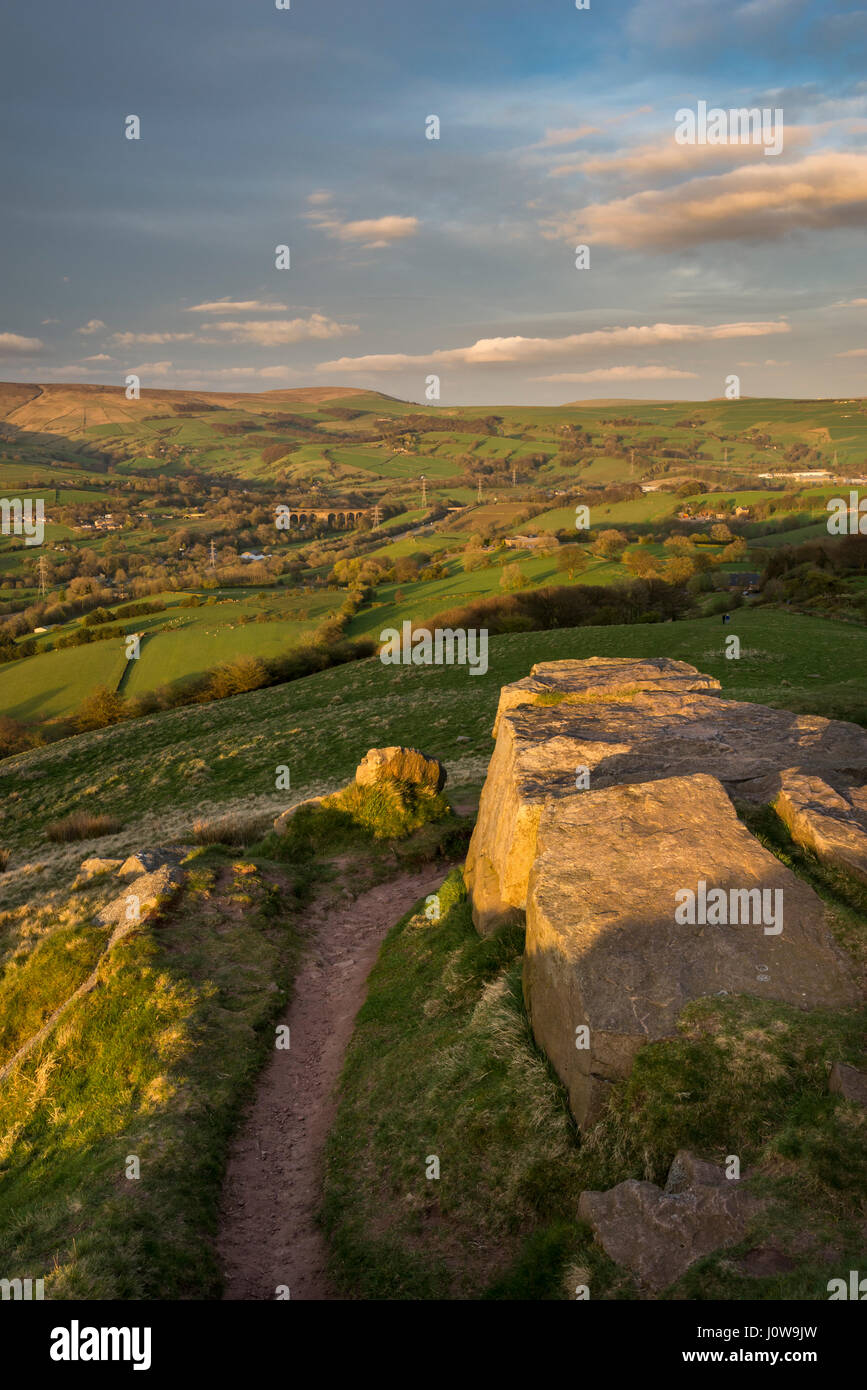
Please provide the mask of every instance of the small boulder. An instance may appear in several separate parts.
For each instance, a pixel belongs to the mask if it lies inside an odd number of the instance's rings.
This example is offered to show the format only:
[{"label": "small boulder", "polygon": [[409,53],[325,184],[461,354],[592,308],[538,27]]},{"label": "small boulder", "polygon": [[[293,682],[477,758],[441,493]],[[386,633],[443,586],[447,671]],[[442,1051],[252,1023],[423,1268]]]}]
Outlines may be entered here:
[{"label": "small boulder", "polygon": [[838,1062],[833,1066],[829,1079],[829,1090],[833,1093],[841,1095],[845,1099],[867,1108],[867,1073],[846,1064]]},{"label": "small boulder", "polygon": [[163,866],[178,867],[186,856],[186,851],[178,849],[166,848],[158,848],[134,853],[123,862],[118,870],[118,876],[122,878],[130,878],[152,873]]},{"label": "small boulder", "polygon": [[125,890],[97,914],[96,920],[101,926],[132,927],[141,924],[156,916],[171,900],[184,882],[185,874],[175,866],[164,864],[152,872],[141,875],[128,884]]},{"label": "small boulder", "polygon": [[590,1225],[596,1238],[611,1259],[627,1268],[638,1280],[655,1291],[663,1290],[680,1278],[692,1264],[716,1250],[740,1242],[746,1235],[750,1220],[757,1214],[763,1204],[741,1186],[741,1180],[727,1179],[721,1168],[698,1159],[687,1151],[680,1151],[673,1161],[665,1188],[630,1178],[606,1192],[584,1191],[579,1201],[579,1216]]},{"label": "small boulder", "polygon": [[91,857],[84,860],[80,867],[79,874],[82,879],[90,879],[98,875],[111,872],[117,872],[124,861],[119,858],[109,858]]},{"label": "small boulder", "polygon": [[297,813],[301,808],[320,804],[324,799],[324,797],[319,796],[303,800],[280,814],[273,822],[273,828],[278,833],[284,833],[287,828],[289,822]]},{"label": "small boulder", "polygon": [[356,770],[355,781],[358,786],[370,786],[387,779],[428,786],[432,791],[439,792],[444,787],[447,776],[446,768],[439,760],[416,749],[398,746],[390,746],[383,748],[374,748],[367,752]]}]

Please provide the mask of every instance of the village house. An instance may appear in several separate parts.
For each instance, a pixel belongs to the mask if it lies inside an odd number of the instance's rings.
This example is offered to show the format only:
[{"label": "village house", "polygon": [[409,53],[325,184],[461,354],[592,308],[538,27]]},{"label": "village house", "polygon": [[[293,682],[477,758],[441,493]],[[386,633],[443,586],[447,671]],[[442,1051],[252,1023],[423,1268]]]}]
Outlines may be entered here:
[{"label": "village house", "polygon": [[551,544],[551,537],[535,535],[532,536],[522,535],[504,538],[504,543],[507,548],[532,549],[546,546]]}]

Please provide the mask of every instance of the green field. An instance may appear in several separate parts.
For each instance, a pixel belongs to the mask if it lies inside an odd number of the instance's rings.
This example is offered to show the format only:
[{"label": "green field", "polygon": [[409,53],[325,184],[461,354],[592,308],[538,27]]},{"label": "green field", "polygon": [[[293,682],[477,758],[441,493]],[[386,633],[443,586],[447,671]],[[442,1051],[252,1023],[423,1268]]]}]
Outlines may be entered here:
[{"label": "green field", "polygon": [[252,622],[245,624],[222,623],[209,626],[206,619],[181,619],[172,630],[159,632],[142,641],[140,658],[132,664],[129,676],[123,685],[123,693],[131,698],[190,676],[198,675],[226,662],[242,657],[272,658],[287,654],[289,649],[314,636],[316,623],[295,621]]},{"label": "green field", "polygon": [[[76,737],[0,761],[0,838],[18,852],[34,852],[46,822],[90,804],[129,823],[145,815],[163,817],[161,839],[179,831],[204,802],[216,805],[273,797],[275,765],[290,765],[293,790],[299,797],[346,781],[368,747],[398,744],[421,747],[460,769],[452,778],[479,781],[491,752],[490,731],[501,685],[527,675],[534,661],[592,656],[668,656],[689,662],[720,679],[726,696],[867,722],[862,674],[867,664],[867,632],[849,624],[772,610],[740,609],[726,628],[716,619],[506,635],[491,639],[488,674],[471,677],[466,667],[386,667],[377,658],[329,670],[298,681],[201,706],[179,709]],[[725,659],[723,637],[733,631],[741,636],[744,653],[739,661]],[[94,759],[97,747],[103,773],[95,784]],[[14,673],[0,669],[0,681]]]},{"label": "green field", "polygon": [[112,640],[48,653],[41,653],[27,659],[0,666],[0,707],[6,715],[25,721],[65,716],[76,710],[96,686],[104,685],[114,689],[122,674],[127,661],[121,641]]}]

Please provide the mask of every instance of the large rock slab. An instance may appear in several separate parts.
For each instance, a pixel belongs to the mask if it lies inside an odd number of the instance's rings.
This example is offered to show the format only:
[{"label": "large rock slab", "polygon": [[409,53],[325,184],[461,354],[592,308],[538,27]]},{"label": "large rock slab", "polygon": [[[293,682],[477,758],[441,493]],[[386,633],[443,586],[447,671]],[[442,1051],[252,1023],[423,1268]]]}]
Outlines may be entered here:
[{"label": "large rock slab", "polygon": [[[721,782],[705,773],[611,787],[549,801],[539,819],[526,899],[525,999],[535,1037],[567,1087],[571,1108],[580,1125],[595,1122],[613,1082],[628,1075],[639,1047],[674,1034],[679,1011],[691,1000],[721,993],[753,995],[802,1007],[850,1005],[859,997],[825,921],[825,908],[818,896],[760,844],[739,821]],[[700,898],[703,884],[706,896],[719,889],[726,896],[722,922],[702,921],[698,907],[693,924],[680,922],[686,889]]]},{"label": "large rock slab", "polygon": [[[594,789],[704,771],[720,779],[731,794],[760,803],[769,799],[769,779],[778,779],[780,769],[797,765],[805,774],[824,776],[836,785],[867,782],[867,732],[854,725],[733,701],[687,688],[705,678],[691,671],[656,673],[660,683],[683,682],[680,690],[652,688],[630,693],[641,678],[639,668],[649,663],[624,662],[623,684],[609,662],[599,677],[591,672],[583,689],[575,668],[586,663],[544,663],[544,690],[516,690],[525,682],[504,688],[494,749],[465,866],[465,878],[477,929],[485,935],[506,921],[520,919],[525,909],[528,875],[536,853],[536,832],[544,809],[581,794],[579,776]],[[558,694],[556,670],[566,667]],[[545,704],[527,704],[528,699],[544,698]]]},{"label": "large rock slab", "polygon": [[590,1225],[596,1238],[611,1259],[627,1268],[642,1283],[657,1293],[675,1282],[699,1259],[745,1238],[751,1221],[762,1209],[762,1203],[741,1186],[741,1180],[728,1180],[722,1169],[681,1150],[672,1163],[665,1189],[648,1182],[628,1180],[605,1192],[584,1191],[579,1200],[579,1216]]},{"label": "large rock slab", "polygon": [[555,698],[577,702],[585,699],[610,700],[625,699],[642,692],[683,694],[719,690],[720,682],[687,663],[665,658],[639,658],[631,659],[594,657],[581,660],[564,660],[535,663],[528,677],[502,687],[493,731],[496,738],[500,715],[521,705],[534,705]]},{"label": "large rock slab", "polygon": [[867,786],[845,787],[838,791],[820,776],[810,774],[799,768],[788,768],[781,771],[778,791],[772,803],[796,842],[810,849],[821,859],[844,868],[867,883]]}]

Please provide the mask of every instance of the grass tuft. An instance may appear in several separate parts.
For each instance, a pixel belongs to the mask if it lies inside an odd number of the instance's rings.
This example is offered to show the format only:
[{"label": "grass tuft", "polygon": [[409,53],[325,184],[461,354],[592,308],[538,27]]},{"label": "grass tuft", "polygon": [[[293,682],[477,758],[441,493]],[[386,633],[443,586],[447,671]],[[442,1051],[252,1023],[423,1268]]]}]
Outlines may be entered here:
[{"label": "grass tuft", "polygon": [[109,815],[96,815],[86,812],[74,812],[64,818],[48,823],[45,828],[45,834],[49,840],[58,843],[94,839],[116,833],[123,828],[123,822],[117,818]]}]

